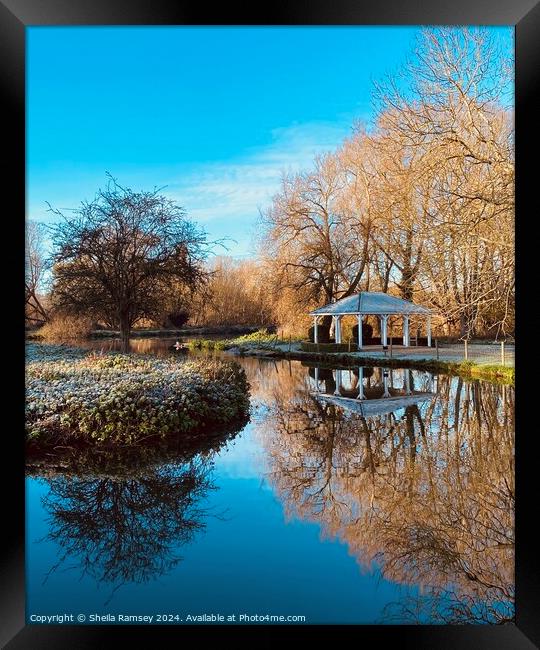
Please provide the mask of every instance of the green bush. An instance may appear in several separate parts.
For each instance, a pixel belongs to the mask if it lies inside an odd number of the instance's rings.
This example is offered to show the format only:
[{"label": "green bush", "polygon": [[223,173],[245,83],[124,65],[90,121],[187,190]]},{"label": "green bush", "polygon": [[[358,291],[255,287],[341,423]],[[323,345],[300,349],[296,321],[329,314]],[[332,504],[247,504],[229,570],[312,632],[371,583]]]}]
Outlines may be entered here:
[{"label": "green bush", "polygon": [[287,344],[291,341],[302,341],[301,337],[280,338],[275,334],[269,333],[265,330],[259,330],[259,331],[249,334],[244,335],[228,341],[227,347],[232,347],[237,346],[241,348],[244,347],[273,348],[279,344]]},{"label": "green bush", "polygon": [[236,345],[246,343],[270,343],[277,342],[278,338],[276,334],[269,333],[264,329],[257,330],[258,331],[240,336],[230,341],[231,344]]},{"label": "green bush", "polygon": [[313,343],[305,341],[301,341],[301,350],[307,352],[315,353],[319,352],[324,353],[335,353],[354,352],[358,349],[356,343],[339,343],[341,344],[333,343]]},{"label": "green bush", "polygon": [[197,350],[218,351],[226,349],[227,341],[222,339],[193,339],[188,342],[188,348],[191,350]]}]

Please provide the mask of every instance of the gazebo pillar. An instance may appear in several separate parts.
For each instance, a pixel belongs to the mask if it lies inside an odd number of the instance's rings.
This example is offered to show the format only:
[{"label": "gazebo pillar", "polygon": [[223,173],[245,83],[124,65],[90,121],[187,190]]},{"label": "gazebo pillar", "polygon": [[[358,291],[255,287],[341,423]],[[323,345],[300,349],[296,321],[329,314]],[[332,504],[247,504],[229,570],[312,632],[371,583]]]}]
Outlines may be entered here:
[{"label": "gazebo pillar", "polygon": [[427,343],[428,347],[431,347],[431,316],[430,314],[427,318]]},{"label": "gazebo pillar", "polygon": [[409,321],[409,317],[404,315],[403,318],[403,344],[406,348],[410,346],[410,338]]},{"label": "gazebo pillar", "polygon": [[387,345],[387,331],[388,315],[382,315],[381,317],[380,315],[381,329],[381,344],[386,347]]},{"label": "gazebo pillar", "polygon": [[410,383],[410,371],[407,367],[404,370],[404,388],[406,396],[411,394]]},{"label": "gazebo pillar", "polygon": [[318,318],[316,315],[314,318],[314,343],[318,343]]},{"label": "gazebo pillar", "polygon": [[357,399],[361,400],[365,399],[363,383],[363,367],[359,367],[358,371],[359,371],[358,381],[359,393],[357,397]]},{"label": "gazebo pillar", "polygon": [[342,371],[338,369],[336,371],[336,387],[334,393],[336,395],[340,395],[341,393],[340,392],[342,384],[342,374],[341,376]]},{"label": "gazebo pillar", "polygon": [[317,365],[314,369],[314,378],[316,386],[316,391],[318,392],[320,391],[319,382],[319,368]]},{"label": "gazebo pillar", "polygon": [[335,321],[335,342],[339,344],[340,342],[341,344],[341,316],[336,316],[334,317]]},{"label": "gazebo pillar", "polygon": [[388,387],[388,371],[384,370],[383,373],[383,385],[384,389],[383,396],[381,397],[386,398],[391,397]]},{"label": "gazebo pillar", "polygon": [[357,316],[358,322],[358,349],[362,349],[363,345],[362,330],[363,315],[358,314],[360,315]]}]

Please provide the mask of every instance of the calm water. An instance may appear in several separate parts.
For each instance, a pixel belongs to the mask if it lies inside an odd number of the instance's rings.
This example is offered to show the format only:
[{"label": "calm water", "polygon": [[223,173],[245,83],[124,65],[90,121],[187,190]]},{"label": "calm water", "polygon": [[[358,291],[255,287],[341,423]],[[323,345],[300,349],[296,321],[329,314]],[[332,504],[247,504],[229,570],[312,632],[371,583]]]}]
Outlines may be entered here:
[{"label": "calm water", "polygon": [[[85,614],[136,615],[176,614],[185,621],[188,614],[255,615],[305,616],[305,623],[501,622],[513,618],[514,589],[513,389],[418,371],[370,369],[318,369],[296,362],[240,358],[251,383],[252,418],[244,430],[215,439],[210,448],[178,451],[162,459],[121,458],[81,463],[82,469],[67,472],[58,465],[30,469],[27,481],[27,615]],[[137,351],[166,354],[171,341],[142,339],[134,343]],[[361,383],[364,400],[356,400]],[[106,349],[111,342],[92,342]]]}]

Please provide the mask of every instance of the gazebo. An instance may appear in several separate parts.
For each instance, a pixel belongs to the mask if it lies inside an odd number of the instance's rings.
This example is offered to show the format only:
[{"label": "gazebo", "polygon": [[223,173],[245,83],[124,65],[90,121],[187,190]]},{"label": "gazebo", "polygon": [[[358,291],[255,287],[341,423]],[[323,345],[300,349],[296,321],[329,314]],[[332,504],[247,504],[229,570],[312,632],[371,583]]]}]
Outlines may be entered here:
[{"label": "gazebo", "polygon": [[341,343],[341,317],[348,315],[358,316],[358,349],[363,348],[362,335],[362,322],[365,316],[372,315],[376,316],[380,319],[381,327],[381,344],[386,347],[387,341],[388,320],[390,316],[403,316],[403,347],[410,347],[409,319],[410,315],[422,315],[426,317],[427,345],[431,348],[431,310],[427,308],[382,292],[360,292],[314,310],[310,314],[314,319],[314,342],[318,344],[318,321],[321,316],[331,316],[334,322],[335,338],[336,343]]}]

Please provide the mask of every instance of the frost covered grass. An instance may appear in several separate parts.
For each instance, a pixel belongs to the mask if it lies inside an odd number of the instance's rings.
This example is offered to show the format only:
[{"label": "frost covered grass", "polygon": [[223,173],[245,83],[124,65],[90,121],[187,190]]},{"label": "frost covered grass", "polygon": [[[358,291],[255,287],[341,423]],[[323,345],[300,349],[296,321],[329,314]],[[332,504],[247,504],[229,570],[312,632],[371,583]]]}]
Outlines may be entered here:
[{"label": "frost covered grass", "polygon": [[30,343],[27,347],[26,386],[26,420],[27,440],[32,443],[62,445],[66,444],[129,445],[152,440],[173,438],[229,425],[234,421],[246,418],[249,410],[249,388],[244,371],[235,363],[218,359],[179,360],[117,353],[99,354],[67,346]]}]

